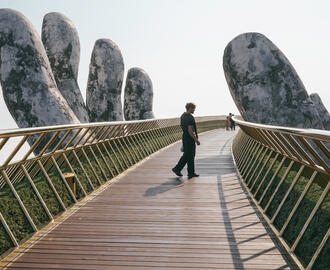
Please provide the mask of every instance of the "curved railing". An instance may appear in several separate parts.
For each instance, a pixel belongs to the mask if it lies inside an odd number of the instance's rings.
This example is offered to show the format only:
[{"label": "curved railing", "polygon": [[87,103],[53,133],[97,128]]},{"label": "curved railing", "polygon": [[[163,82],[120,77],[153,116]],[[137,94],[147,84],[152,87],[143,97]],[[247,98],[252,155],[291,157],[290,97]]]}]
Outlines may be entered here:
[{"label": "curved railing", "polygon": [[[182,134],[178,118],[163,119],[121,122],[84,124],[7,130],[0,130],[0,254],[3,258],[16,247],[22,244],[35,233],[79,201],[122,172],[158,150],[171,144],[180,139]],[[196,117],[199,132],[205,131],[225,126],[225,118],[220,116]]]},{"label": "curved railing", "polygon": [[330,210],[330,197],[329,193],[330,181],[330,131],[307,129],[299,129],[265,125],[257,124],[243,121],[236,117],[235,122],[241,128],[233,142],[232,149],[235,162],[243,182],[265,219],[280,241],[301,269],[327,269],[329,262],[330,242],[329,238]]}]

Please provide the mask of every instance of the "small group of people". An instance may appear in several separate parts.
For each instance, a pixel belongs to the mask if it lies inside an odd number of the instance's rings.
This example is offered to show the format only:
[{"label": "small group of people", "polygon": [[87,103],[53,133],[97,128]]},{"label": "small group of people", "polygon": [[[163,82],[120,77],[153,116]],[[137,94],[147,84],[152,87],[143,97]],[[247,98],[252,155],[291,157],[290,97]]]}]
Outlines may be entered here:
[{"label": "small group of people", "polygon": [[235,130],[235,121],[231,118],[235,115],[231,113],[228,114],[230,115],[226,117],[226,130],[229,130],[230,127],[230,130]]}]

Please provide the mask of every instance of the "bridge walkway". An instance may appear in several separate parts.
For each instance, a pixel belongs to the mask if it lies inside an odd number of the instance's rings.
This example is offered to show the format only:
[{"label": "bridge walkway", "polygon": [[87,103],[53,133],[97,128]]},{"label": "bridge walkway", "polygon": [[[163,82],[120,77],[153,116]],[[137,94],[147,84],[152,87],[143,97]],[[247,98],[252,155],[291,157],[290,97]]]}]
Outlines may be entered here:
[{"label": "bridge walkway", "polygon": [[134,269],[181,269],[291,269],[286,252],[277,245],[273,236],[251,202],[238,177],[231,155],[230,146],[235,133],[219,129],[200,135],[201,145],[197,149],[196,170],[202,176],[189,180],[183,176],[183,184],[173,176],[171,169],[180,157],[180,142],[156,153],[132,169],[121,175],[119,180],[89,201],[25,250],[9,265],[8,269],[105,269],[109,270]]}]

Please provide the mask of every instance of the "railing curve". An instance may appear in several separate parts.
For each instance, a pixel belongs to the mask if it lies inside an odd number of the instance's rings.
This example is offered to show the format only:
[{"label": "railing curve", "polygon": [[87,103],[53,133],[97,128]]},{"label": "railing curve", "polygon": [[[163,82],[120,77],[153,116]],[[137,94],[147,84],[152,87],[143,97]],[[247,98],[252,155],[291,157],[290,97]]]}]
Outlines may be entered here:
[{"label": "railing curve", "polygon": [[330,181],[330,131],[291,128],[258,124],[244,121],[234,116],[235,123],[239,126],[240,130],[234,140],[232,146],[233,155],[236,165],[244,184],[261,212],[275,234],[297,264],[302,269],[327,269],[329,262],[330,242],[329,238],[330,230],[330,197],[329,193]]},{"label": "railing curve", "polygon": [[[23,243],[35,233],[63,213],[69,208],[111,179],[153,153],[181,139],[180,118],[175,118],[136,121],[93,123],[73,125],[5,130],[0,130],[0,256],[5,257],[14,249]],[[205,131],[225,126],[225,116],[208,116],[204,117],[195,117],[199,132]]]}]

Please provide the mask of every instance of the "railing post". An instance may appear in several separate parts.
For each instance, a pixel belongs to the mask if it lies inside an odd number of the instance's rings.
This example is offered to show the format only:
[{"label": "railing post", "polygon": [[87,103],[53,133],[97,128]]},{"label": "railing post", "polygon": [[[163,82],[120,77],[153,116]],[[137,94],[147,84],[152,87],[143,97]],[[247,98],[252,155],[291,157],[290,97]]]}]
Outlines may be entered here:
[{"label": "railing post", "polygon": [[18,245],[18,243],[10,228],[7,223],[3,216],[2,215],[0,211],[0,220],[2,225],[5,229],[7,233],[15,247],[19,246]]},{"label": "railing post", "polygon": [[306,165],[301,165],[298,172],[292,182],[284,197],[281,202],[271,220],[272,224],[273,223],[281,209],[283,205],[293,188],[300,177],[303,170],[304,170],[305,166]]},{"label": "railing post", "polygon": [[38,230],[35,224],[27,210],[25,206],[20,197],[16,191],[10,180],[8,176],[4,170],[1,170],[1,173],[6,182],[9,187],[11,191],[14,195],[20,206],[25,216],[32,228],[35,232],[38,231]]},{"label": "railing post", "polygon": [[33,182],[28,172],[23,164],[20,165],[22,166],[20,166],[28,180],[36,195],[43,208],[47,215],[50,220],[53,220],[53,217],[44,201],[36,187]]}]

